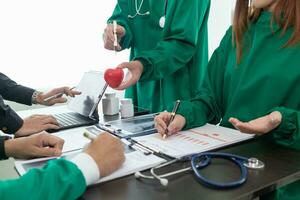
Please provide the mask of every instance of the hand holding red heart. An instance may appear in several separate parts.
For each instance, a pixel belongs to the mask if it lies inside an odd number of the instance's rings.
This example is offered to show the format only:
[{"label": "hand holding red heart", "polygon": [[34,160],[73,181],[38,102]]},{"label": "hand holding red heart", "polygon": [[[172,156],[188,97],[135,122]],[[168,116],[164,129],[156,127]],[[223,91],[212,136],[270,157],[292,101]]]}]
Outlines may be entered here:
[{"label": "hand holding red heart", "polygon": [[[140,61],[132,61],[130,62],[125,62],[118,65],[116,69],[110,69],[106,70],[104,77],[109,86],[117,90],[123,90],[137,83],[137,82],[140,78],[142,74],[144,66],[143,65]],[[128,70],[125,79],[123,69],[127,68]]]},{"label": "hand holding red heart", "polygon": [[105,71],[104,78],[107,83],[110,87],[115,88],[119,86],[122,82],[124,77],[124,74],[123,70],[119,68],[114,68],[116,69],[108,69]]}]

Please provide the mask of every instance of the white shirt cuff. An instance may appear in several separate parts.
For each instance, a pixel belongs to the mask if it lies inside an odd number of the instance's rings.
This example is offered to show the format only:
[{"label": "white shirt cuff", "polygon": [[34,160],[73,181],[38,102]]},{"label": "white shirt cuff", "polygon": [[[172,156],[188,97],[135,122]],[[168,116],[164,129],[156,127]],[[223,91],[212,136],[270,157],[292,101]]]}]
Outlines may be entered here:
[{"label": "white shirt cuff", "polygon": [[95,183],[98,181],[99,181],[100,176],[100,172],[98,167],[96,163],[93,158],[89,155],[85,153],[81,153],[79,154],[70,160],[72,162],[80,169],[85,179],[87,185],[90,185]]}]

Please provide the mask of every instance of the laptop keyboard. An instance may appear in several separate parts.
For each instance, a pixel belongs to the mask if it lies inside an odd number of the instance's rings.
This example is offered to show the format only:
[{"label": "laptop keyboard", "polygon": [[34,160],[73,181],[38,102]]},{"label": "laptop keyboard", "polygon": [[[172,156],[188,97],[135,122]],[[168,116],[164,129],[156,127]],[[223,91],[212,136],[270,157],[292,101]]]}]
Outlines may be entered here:
[{"label": "laptop keyboard", "polygon": [[87,120],[80,116],[76,115],[76,113],[65,113],[61,114],[58,114],[54,115],[54,116],[58,122],[59,126],[62,127],[66,126],[70,126],[78,124],[86,123],[86,122],[91,120]]},{"label": "laptop keyboard", "polygon": [[54,116],[58,122],[60,127],[60,129],[65,129],[69,128],[78,127],[86,125],[90,125],[95,123],[95,121],[86,117],[79,115],[81,114],[73,113],[69,113],[55,114]]}]

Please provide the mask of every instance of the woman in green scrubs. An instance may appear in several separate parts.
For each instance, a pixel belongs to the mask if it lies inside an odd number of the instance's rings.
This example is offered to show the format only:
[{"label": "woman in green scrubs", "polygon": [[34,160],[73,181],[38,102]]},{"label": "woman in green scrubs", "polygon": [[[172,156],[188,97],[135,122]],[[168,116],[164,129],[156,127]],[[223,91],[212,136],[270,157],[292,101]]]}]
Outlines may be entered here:
[{"label": "woman in green scrubs", "polygon": [[131,48],[130,58],[130,62],[122,63],[118,67],[129,69],[131,77],[116,89],[127,89],[124,95],[128,98],[132,98],[134,105],[148,109],[152,112],[156,112],[164,110],[168,104],[178,99],[188,99],[196,95],[199,91],[207,63],[208,57],[207,22],[209,14],[210,0],[174,0],[119,0],[105,30],[104,37],[105,49],[114,50],[113,20],[118,23],[117,32],[119,42],[116,50]]},{"label": "woman in green scrubs", "polygon": [[[246,0],[237,0],[234,23],[232,27],[228,30],[221,43],[212,56],[208,65],[203,86],[198,94],[192,99],[188,101],[182,101],[174,121],[167,128],[166,123],[170,117],[170,113],[163,113],[155,119],[158,131],[163,135],[167,129],[168,134],[173,134],[182,128],[187,129],[203,125],[207,123],[218,123],[222,126],[238,129],[243,132],[250,133],[255,133],[259,135],[267,134],[266,136],[275,142],[283,146],[300,150],[300,58],[300,1],[290,0],[254,0],[253,4],[255,8],[251,13]],[[287,199],[300,199],[300,181],[279,189],[273,198],[282,200]]]}]

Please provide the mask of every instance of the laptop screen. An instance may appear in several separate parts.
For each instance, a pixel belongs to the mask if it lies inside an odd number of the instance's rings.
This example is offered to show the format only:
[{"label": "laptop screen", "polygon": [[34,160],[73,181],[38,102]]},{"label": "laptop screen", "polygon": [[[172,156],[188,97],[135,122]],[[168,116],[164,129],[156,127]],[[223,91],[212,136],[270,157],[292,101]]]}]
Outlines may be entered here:
[{"label": "laptop screen", "polygon": [[97,101],[97,99],[101,91],[105,84],[104,75],[102,72],[90,71],[92,72],[85,72],[79,84],[76,88],[76,90],[81,92],[83,94],[73,97],[75,98],[72,98],[68,105],[69,109],[78,113],[84,116],[88,117],[94,105]]}]

